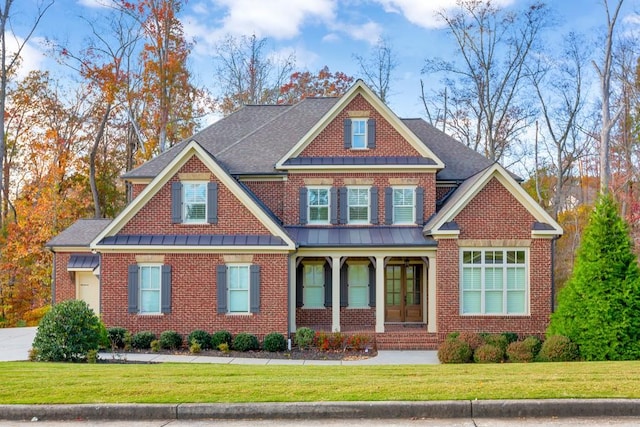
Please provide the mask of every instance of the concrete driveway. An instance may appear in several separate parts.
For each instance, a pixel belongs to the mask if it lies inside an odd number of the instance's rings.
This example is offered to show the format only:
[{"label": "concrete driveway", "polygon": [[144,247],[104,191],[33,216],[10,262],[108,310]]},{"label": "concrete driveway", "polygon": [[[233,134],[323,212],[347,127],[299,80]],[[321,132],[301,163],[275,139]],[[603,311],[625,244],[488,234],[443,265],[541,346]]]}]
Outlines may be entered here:
[{"label": "concrete driveway", "polygon": [[0,328],[0,361],[21,361],[28,360],[28,354],[36,334],[37,327],[24,327],[20,328]]}]

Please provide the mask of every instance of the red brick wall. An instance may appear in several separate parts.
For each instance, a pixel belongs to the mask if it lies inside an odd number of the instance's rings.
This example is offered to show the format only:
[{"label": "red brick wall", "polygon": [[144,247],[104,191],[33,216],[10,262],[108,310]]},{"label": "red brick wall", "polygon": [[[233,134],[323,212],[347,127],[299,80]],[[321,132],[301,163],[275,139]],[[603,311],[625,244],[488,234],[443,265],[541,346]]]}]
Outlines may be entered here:
[{"label": "red brick wall", "polygon": [[246,181],[245,183],[258,198],[279,218],[283,218],[284,206],[284,190],[285,184],[281,179],[276,181]]},{"label": "red brick wall", "polygon": [[[548,324],[551,305],[551,252],[552,242],[548,239],[532,239],[529,251],[529,314],[522,316],[497,316],[460,316],[460,305],[459,248],[457,239],[442,239],[438,241],[437,262],[437,328],[441,336],[457,331],[492,332],[514,332],[524,335],[536,334],[543,335]],[[467,206],[455,219],[461,229],[460,239],[531,239],[531,225],[534,219],[531,214],[494,178]]]},{"label": "red brick wall", "polygon": [[[372,156],[421,156],[361,95],[357,95],[331,123],[300,153],[299,157],[327,157],[344,156],[349,157]],[[344,119],[349,118],[348,111],[369,111],[370,117],[376,119],[376,149],[362,150],[344,149]]]},{"label": "red brick wall", "polygon": [[[171,217],[171,183],[179,181],[178,175],[176,174],[151,198],[129,222],[117,234],[176,234],[180,235],[189,234],[249,234],[266,235],[271,234],[249,209],[240,202],[234,194],[211,174],[211,181],[218,181],[218,224],[172,224]],[[177,173],[198,173],[210,172],[206,166],[196,157],[192,157]]]},{"label": "red brick wall", "polygon": [[309,327],[313,329],[331,330],[332,324],[332,312],[331,308],[319,309],[306,309],[299,307],[296,310],[296,328],[305,327]]},{"label": "red brick wall", "polygon": [[166,330],[175,330],[185,335],[196,329],[203,329],[210,332],[226,329],[235,334],[241,332],[249,332],[261,337],[272,332],[287,333],[287,276],[288,256],[284,254],[254,254],[253,263],[261,266],[260,303],[260,312],[255,314],[237,315],[217,314],[217,302],[216,265],[224,264],[223,257],[219,254],[166,254],[164,262],[172,266],[172,310],[170,314],[152,315],[128,314],[127,281],[128,265],[137,263],[135,254],[116,254],[106,253],[102,259],[102,316],[107,327],[118,326],[124,327],[133,332],[148,330],[158,334]]},{"label": "red brick wall", "polygon": [[[351,331],[363,329],[371,329],[375,327],[375,308],[361,309],[353,309],[341,307],[340,312],[340,325],[342,331]],[[296,310],[296,328],[309,327],[313,329],[330,331],[332,327],[332,308],[318,309],[305,309],[298,307]]]},{"label": "red brick wall", "polygon": [[372,186],[378,187],[378,216],[380,224],[384,224],[385,199],[384,188],[392,185],[388,181],[393,178],[418,179],[418,186],[424,188],[424,219],[429,218],[435,210],[435,174],[431,173],[418,174],[414,173],[337,173],[333,174],[298,173],[290,175],[284,186],[284,214],[282,218],[285,225],[299,225],[299,189],[305,186],[305,178],[329,178],[334,180],[332,186],[337,188],[345,186],[345,179],[360,178],[373,180]]},{"label": "red brick wall", "polygon": [[65,300],[76,299],[76,289],[75,280],[72,280],[72,273],[67,271],[68,262],[72,253],[62,252],[55,252],[55,269],[54,273],[55,289],[55,302],[58,303]]},{"label": "red brick wall", "polygon": [[132,184],[131,188],[132,199],[134,199],[146,188],[148,184]]}]

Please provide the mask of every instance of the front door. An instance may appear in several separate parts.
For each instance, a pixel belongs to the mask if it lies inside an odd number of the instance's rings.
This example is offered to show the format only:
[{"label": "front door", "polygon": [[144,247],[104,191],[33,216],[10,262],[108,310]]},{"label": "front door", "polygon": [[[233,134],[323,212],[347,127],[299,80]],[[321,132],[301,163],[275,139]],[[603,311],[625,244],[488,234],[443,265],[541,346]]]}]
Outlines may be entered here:
[{"label": "front door", "polygon": [[99,278],[91,272],[80,271],[76,273],[76,299],[85,301],[94,312],[99,315],[99,303],[100,299],[99,286]]},{"label": "front door", "polygon": [[422,297],[421,265],[391,264],[386,266],[385,271],[385,322],[423,322]]}]

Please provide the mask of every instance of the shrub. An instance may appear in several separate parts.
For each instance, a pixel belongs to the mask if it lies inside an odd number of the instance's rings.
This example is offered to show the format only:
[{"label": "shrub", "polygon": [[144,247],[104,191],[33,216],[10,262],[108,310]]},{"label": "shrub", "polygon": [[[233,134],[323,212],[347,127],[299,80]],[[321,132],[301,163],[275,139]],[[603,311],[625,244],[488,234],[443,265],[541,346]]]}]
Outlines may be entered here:
[{"label": "shrub", "polygon": [[183,339],[181,335],[175,331],[170,330],[164,331],[160,334],[159,342],[160,340],[160,347],[163,349],[168,349],[175,350],[181,347],[183,342]]},{"label": "shrub", "polygon": [[463,341],[468,343],[473,351],[485,343],[485,341],[482,335],[478,333],[472,332],[462,332],[457,335],[457,339],[458,338]]},{"label": "shrub", "polygon": [[283,335],[279,333],[274,332],[266,335],[263,342],[263,346],[264,350],[271,352],[285,351],[287,348],[287,343]]},{"label": "shrub", "polygon": [[506,353],[510,362],[524,362],[526,363],[534,361],[540,348],[540,340],[535,337],[531,336],[522,341],[518,341],[510,343]]},{"label": "shrub", "polygon": [[152,341],[151,341],[150,345],[152,353],[153,352],[159,352],[161,348],[160,345],[160,341],[156,339]]},{"label": "shrub", "polygon": [[92,349],[87,352],[86,360],[87,358],[87,363],[92,364],[98,363],[97,362],[99,358],[98,354],[98,350]]},{"label": "shrub", "polygon": [[329,338],[329,334],[326,332],[322,331],[318,331],[315,335],[314,342],[316,347],[321,351],[328,351],[330,348]]},{"label": "shrub", "polygon": [[507,337],[503,334],[485,334],[484,337],[485,344],[489,344],[497,347],[501,350],[503,355],[505,353],[509,343]]},{"label": "shrub", "polygon": [[187,341],[189,345],[193,345],[195,343],[199,344],[201,350],[206,350],[211,348],[211,334],[203,330],[193,330],[188,336]]},{"label": "shrub", "polygon": [[107,334],[109,342],[112,348],[124,349],[125,345],[125,339],[127,332],[126,328],[118,327],[107,328]]},{"label": "shrub", "polygon": [[40,361],[55,361],[74,362],[86,360],[87,353],[91,350],[98,350],[102,339],[101,335],[104,328],[98,318],[85,302],[80,300],[67,300],[56,305],[44,315],[39,325],[33,344],[34,349],[37,354],[36,359]]},{"label": "shrub", "polygon": [[556,362],[567,361],[573,361],[578,359],[579,354],[577,345],[568,338],[560,335],[555,335],[550,337],[543,343],[538,356],[540,361]]},{"label": "shrub", "polygon": [[156,336],[154,333],[147,331],[143,331],[137,333],[133,335],[131,342],[133,348],[138,349],[150,349],[152,341],[156,340]]},{"label": "shrub", "polygon": [[508,344],[510,344],[519,340],[519,336],[517,333],[511,332],[505,332],[502,334],[506,339]]},{"label": "shrub", "polygon": [[232,343],[232,347],[234,350],[244,352],[252,350],[259,350],[259,343],[257,338],[255,335],[247,333],[238,333],[234,338]]},{"label": "shrub", "polygon": [[371,343],[371,337],[367,335],[363,334],[353,334],[347,338],[347,347],[355,351],[362,351],[366,349]]},{"label": "shrub", "polygon": [[217,349],[223,353],[226,354],[229,352],[230,348],[228,343],[222,343],[218,345]]},{"label": "shrub", "polygon": [[294,338],[295,344],[301,349],[306,349],[310,348],[314,341],[315,336],[315,332],[312,328],[302,327],[297,329]]},{"label": "shrub", "polygon": [[125,334],[124,341],[124,350],[127,351],[131,350],[132,346],[133,336],[128,330]]},{"label": "shrub", "polygon": [[457,338],[451,338],[446,340],[438,347],[438,358],[441,363],[466,363],[470,361],[473,353],[469,344]]},{"label": "shrub", "polygon": [[232,334],[226,330],[222,330],[214,333],[211,338],[211,344],[212,348],[218,349],[221,344],[226,344],[230,346],[232,342]]},{"label": "shrub", "polygon": [[474,361],[478,363],[498,363],[504,360],[504,351],[499,347],[495,345],[491,344],[483,344],[476,349],[473,356]]},{"label": "shrub", "polygon": [[189,349],[190,353],[195,354],[199,354],[202,350],[201,346],[197,341],[193,341],[189,347]]}]

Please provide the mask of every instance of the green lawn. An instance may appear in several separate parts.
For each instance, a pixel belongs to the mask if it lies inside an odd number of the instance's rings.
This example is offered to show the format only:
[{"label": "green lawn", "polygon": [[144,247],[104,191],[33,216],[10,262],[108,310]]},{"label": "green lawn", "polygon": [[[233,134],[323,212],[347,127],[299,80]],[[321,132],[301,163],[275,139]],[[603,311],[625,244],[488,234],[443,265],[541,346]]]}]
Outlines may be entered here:
[{"label": "green lawn", "polygon": [[0,404],[69,403],[154,403],[339,401],[482,399],[565,398],[640,398],[640,362],[597,362],[469,365],[371,366],[278,366],[186,364],[132,364],[126,365],[104,364],[62,364],[19,362],[0,363]]}]

